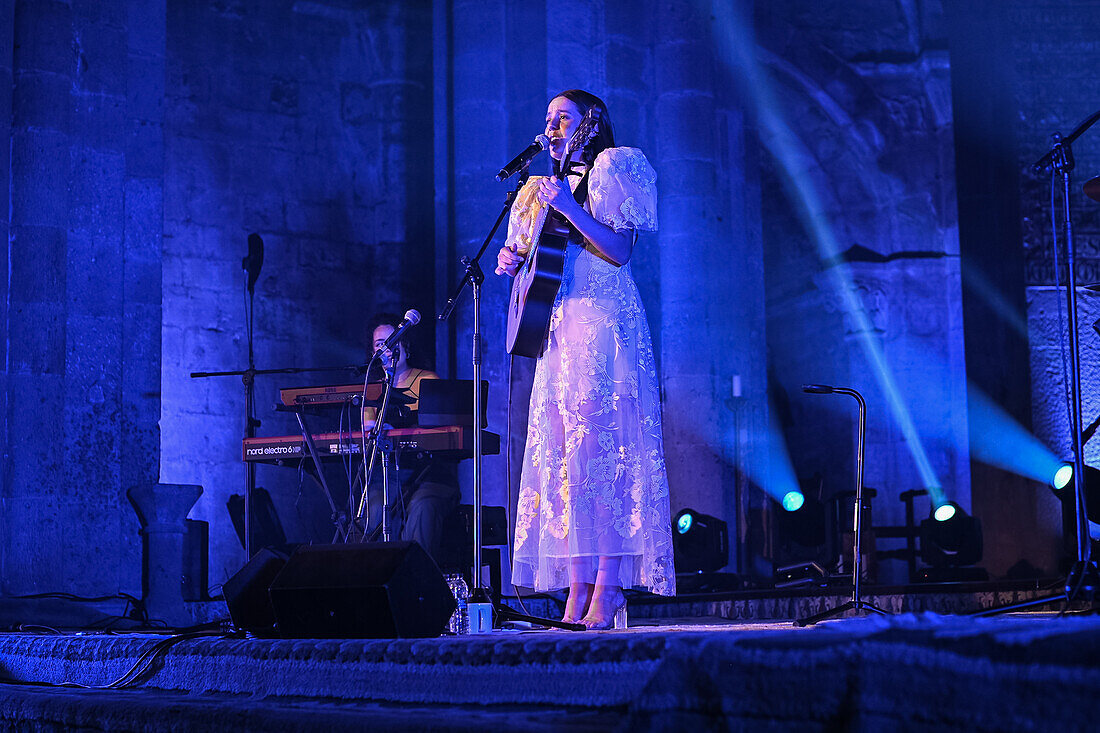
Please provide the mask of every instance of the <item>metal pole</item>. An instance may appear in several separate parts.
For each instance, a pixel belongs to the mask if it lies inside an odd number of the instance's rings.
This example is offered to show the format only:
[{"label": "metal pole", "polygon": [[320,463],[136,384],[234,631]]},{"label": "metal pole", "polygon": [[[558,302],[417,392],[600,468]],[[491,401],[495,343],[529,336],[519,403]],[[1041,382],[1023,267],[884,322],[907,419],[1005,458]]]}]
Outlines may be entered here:
[{"label": "metal pole", "polygon": [[481,370],[482,354],[480,313],[481,278],[475,276],[472,280],[473,314],[472,355],[473,379],[473,450],[474,454],[473,475],[473,563],[473,592],[482,589],[481,567],[482,551],[482,446],[481,442],[482,406],[480,395],[481,389]]},{"label": "metal pole", "polygon": [[1063,199],[1064,239],[1067,256],[1068,273],[1067,284],[1067,310],[1070,362],[1070,386],[1072,413],[1071,422],[1074,456],[1074,497],[1077,551],[1077,562],[1084,562],[1089,556],[1089,537],[1085,530],[1084,475],[1085,468],[1083,453],[1079,339],[1077,313],[1075,257],[1070,208],[1070,171],[1073,165],[1062,156],[1057,156],[1061,159],[1056,162],[1063,179]]}]

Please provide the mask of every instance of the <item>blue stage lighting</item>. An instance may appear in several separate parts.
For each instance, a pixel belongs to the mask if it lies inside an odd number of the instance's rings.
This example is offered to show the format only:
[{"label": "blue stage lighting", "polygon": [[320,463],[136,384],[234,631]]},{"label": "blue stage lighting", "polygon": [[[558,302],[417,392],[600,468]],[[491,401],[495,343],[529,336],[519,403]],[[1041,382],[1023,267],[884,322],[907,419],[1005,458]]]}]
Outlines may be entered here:
[{"label": "blue stage lighting", "polygon": [[935,568],[958,567],[973,565],[981,560],[983,552],[983,541],[980,521],[976,518],[968,515],[957,503],[947,502],[936,507],[931,518],[922,521],[919,530],[921,560]]},{"label": "blue stage lighting", "polygon": [[673,536],[674,561],[677,572],[712,572],[721,570],[729,561],[728,538],[728,527],[725,521],[686,507],[675,516],[675,524],[677,531]]},{"label": "blue stage lighting", "polygon": [[1060,490],[1069,485],[1073,477],[1073,465],[1067,464],[1060,467],[1055,473],[1052,481],[1052,485],[1055,490]]},{"label": "blue stage lighting", "polygon": [[[815,185],[807,164],[816,159],[794,133],[784,116],[765,71],[754,54],[756,46],[746,19],[736,8],[736,3],[720,3],[715,6],[717,39],[722,60],[742,81],[749,95],[748,103],[754,114],[760,142],[774,160],[804,229],[817,248],[823,262],[834,263],[842,261],[841,249],[827,214],[828,208]],[[845,314],[851,319],[861,347],[893,417],[904,437],[925,487],[935,502],[943,502],[942,489],[892,369],[889,364],[873,323],[848,267],[830,266],[825,268],[833,289],[842,302]]]},{"label": "blue stage lighting", "polygon": [[783,508],[790,513],[798,510],[803,506],[805,499],[804,495],[799,491],[792,490],[788,492],[783,496],[782,503]]},{"label": "blue stage lighting", "polygon": [[946,522],[956,515],[957,506],[952,502],[947,502],[936,507],[933,515],[936,520],[940,522]]},{"label": "blue stage lighting", "polygon": [[971,383],[968,387],[968,405],[970,429],[970,456],[979,461],[1060,489],[1072,481],[1073,468],[1063,461],[981,390]]}]

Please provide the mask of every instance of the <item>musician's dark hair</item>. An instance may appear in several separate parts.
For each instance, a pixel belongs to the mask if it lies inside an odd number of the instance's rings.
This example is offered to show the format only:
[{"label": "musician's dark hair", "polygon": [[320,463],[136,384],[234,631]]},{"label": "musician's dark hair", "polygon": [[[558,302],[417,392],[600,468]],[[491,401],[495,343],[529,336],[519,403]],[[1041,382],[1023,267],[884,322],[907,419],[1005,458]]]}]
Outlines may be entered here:
[{"label": "musician's dark hair", "polygon": [[[364,338],[367,355],[374,354],[374,331],[381,326],[389,326],[396,331],[403,317],[393,312],[383,311],[375,314],[369,322],[368,330],[367,330]],[[398,342],[401,346],[407,359],[411,356],[412,352],[409,340],[408,331]]]},{"label": "musician's dark hair", "polygon": [[557,94],[554,98],[565,98],[573,102],[578,108],[581,114],[586,114],[591,107],[598,107],[601,113],[597,133],[593,139],[582,151],[582,159],[586,165],[591,166],[598,154],[608,148],[615,147],[612,124],[606,104],[600,98],[589,92],[579,89],[570,89]]}]

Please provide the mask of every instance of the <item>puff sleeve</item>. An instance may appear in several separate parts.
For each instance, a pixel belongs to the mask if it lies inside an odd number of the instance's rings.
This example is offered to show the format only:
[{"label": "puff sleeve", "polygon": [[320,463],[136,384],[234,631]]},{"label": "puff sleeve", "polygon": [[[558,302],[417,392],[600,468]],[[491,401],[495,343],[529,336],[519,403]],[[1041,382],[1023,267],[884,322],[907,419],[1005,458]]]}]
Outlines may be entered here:
[{"label": "puff sleeve", "polygon": [[639,149],[630,147],[604,149],[595,159],[591,173],[589,190],[591,213],[594,218],[619,232],[629,229],[640,231],[657,231],[655,171]]},{"label": "puff sleeve", "polygon": [[539,187],[539,181],[545,176],[532,176],[517,194],[510,211],[505,245],[525,257],[531,249],[533,239],[541,232],[548,213],[548,206],[539,200],[536,195]]}]

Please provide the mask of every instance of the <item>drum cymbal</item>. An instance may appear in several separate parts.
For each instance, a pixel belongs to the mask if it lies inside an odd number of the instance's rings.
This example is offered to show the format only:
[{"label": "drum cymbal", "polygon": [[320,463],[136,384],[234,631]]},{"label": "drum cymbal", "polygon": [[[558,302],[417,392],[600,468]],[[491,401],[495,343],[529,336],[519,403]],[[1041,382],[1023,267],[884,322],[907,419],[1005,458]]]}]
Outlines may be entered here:
[{"label": "drum cymbal", "polygon": [[1100,175],[1089,180],[1084,184],[1083,188],[1085,195],[1094,200],[1100,202]]}]

